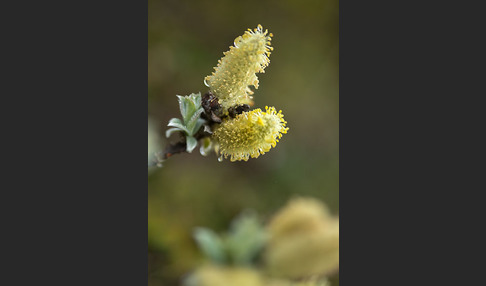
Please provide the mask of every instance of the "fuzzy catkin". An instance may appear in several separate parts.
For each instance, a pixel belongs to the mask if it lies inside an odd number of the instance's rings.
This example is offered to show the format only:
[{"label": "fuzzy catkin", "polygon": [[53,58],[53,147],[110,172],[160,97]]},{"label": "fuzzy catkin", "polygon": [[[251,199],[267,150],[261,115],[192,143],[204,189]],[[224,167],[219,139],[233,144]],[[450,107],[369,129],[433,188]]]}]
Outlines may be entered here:
[{"label": "fuzzy catkin", "polygon": [[281,112],[276,112],[275,107],[266,107],[264,112],[259,108],[248,112],[244,112],[233,119],[224,120],[220,126],[214,131],[213,136],[219,144],[219,149],[221,153],[225,158],[230,157],[230,161],[237,161],[242,160],[246,161],[250,158],[256,158],[268,151],[275,146],[283,134],[287,133],[288,128]]},{"label": "fuzzy catkin", "polygon": [[248,86],[253,85],[257,90],[259,81],[255,73],[263,73],[265,67],[267,67],[270,61],[268,57],[273,49],[270,45],[272,34],[268,34],[268,30],[263,31],[262,25],[253,30],[249,29],[244,34],[235,39],[234,46],[231,46],[229,51],[224,52],[224,57],[218,61],[218,64],[213,73],[205,78],[204,82],[208,86],[218,99],[223,108],[224,112],[227,113],[228,108],[240,104],[246,104],[253,105],[252,96],[253,92]]}]

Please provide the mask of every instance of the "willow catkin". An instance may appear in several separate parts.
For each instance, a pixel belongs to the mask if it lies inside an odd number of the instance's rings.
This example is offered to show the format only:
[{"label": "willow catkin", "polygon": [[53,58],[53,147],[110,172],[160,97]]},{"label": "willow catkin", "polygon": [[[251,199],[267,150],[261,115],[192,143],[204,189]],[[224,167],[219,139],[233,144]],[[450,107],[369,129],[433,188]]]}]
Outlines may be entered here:
[{"label": "willow catkin", "polygon": [[227,113],[228,108],[240,104],[246,104],[253,105],[253,101],[251,96],[253,92],[248,86],[253,85],[257,90],[259,81],[255,73],[263,73],[265,67],[267,67],[270,61],[268,57],[273,49],[270,45],[272,34],[267,30],[263,31],[263,27],[259,25],[253,32],[250,28],[244,34],[235,39],[234,46],[231,46],[229,51],[224,52],[224,57],[218,61],[218,64],[213,73],[205,78],[204,82],[218,99],[223,108],[224,112]]},{"label": "willow catkin", "polygon": [[276,112],[275,107],[266,107],[264,113],[260,108],[237,115],[234,119],[230,118],[223,121],[213,134],[213,138],[218,142],[221,156],[230,157],[230,161],[237,161],[242,160],[246,161],[250,158],[256,158],[268,151],[275,146],[283,134],[287,133],[288,128],[281,112]]}]

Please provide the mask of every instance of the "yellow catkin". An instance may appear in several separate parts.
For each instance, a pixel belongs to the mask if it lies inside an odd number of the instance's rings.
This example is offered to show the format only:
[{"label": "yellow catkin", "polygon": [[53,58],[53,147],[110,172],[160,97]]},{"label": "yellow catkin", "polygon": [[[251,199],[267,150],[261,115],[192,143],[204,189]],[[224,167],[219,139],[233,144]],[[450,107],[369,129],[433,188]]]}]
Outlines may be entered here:
[{"label": "yellow catkin", "polygon": [[268,226],[268,230],[271,235],[271,240],[278,240],[289,235],[298,234],[305,232],[312,232],[317,229],[328,224],[331,220],[331,215],[327,206],[317,199],[304,197],[298,197],[293,199],[272,218],[271,222]]},{"label": "yellow catkin", "polygon": [[225,52],[223,58],[219,60],[214,72],[205,78],[205,84],[209,86],[214,95],[217,97],[225,112],[231,107],[240,104],[246,104],[253,105],[252,95],[253,93],[249,86],[253,85],[257,90],[259,81],[255,73],[263,73],[265,67],[267,67],[270,61],[268,57],[273,49],[270,45],[272,34],[267,30],[263,31],[263,27],[259,25],[253,32],[250,28],[244,34],[235,39],[234,46],[231,46],[229,51]]},{"label": "yellow catkin", "polygon": [[331,273],[339,268],[339,218],[331,216],[326,206],[316,199],[308,198],[299,198],[293,200],[273,217],[268,226],[268,230],[270,238],[264,254],[264,259],[267,270],[274,275],[294,279],[323,275]]},{"label": "yellow catkin", "polygon": [[230,161],[238,161],[242,160],[246,161],[250,158],[256,158],[273,148],[280,139],[288,130],[286,123],[280,110],[278,113],[274,107],[265,107],[265,113],[259,108],[248,112],[244,112],[234,118],[227,119],[223,121],[213,134],[214,139],[218,142],[220,154],[226,158],[230,157]]},{"label": "yellow catkin", "polygon": [[262,275],[255,269],[242,267],[228,267],[213,265],[207,265],[201,267],[195,271],[186,285],[209,286],[229,286],[227,285],[236,286],[265,286]]}]

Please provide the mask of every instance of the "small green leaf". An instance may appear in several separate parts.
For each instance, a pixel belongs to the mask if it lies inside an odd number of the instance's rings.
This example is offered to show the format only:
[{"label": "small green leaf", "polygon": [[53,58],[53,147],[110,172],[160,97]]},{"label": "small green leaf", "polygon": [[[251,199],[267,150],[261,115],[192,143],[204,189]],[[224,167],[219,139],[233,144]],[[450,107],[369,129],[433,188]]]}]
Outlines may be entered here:
[{"label": "small green leaf", "polygon": [[178,98],[179,105],[181,114],[184,115],[186,114],[187,110],[187,103],[184,96],[176,95]]},{"label": "small green leaf", "polygon": [[201,97],[200,93],[196,94],[192,94],[188,96],[181,96],[177,95],[179,101],[180,109],[182,116],[184,120],[184,123],[187,123],[188,121],[193,115],[197,110],[201,108]]},{"label": "small green leaf", "polygon": [[203,125],[206,121],[204,119],[200,118],[198,118],[196,124],[194,128],[194,134],[198,132],[199,130]]},{"label": "small green leaf", "polygon": [[201,250],[208,258],[217,263],[224,263],[226,260],[226,256],[224,251],[224,247],[223,243],[218,235],[209,229],[203,228],[196,228],[194,232],[194,237],[198,245]]},{"label": "small green leaf", "polygon": [[177,128],[171,128],[167,130],[166,131],[166,136],[167,138],[170,137],[171,134],[178,131],[183,132],[184,132],[184,130],[180,130],[182,129],[175,127]]},{"label": "small green leaf", "polygon": [[231,257],[236,264],[249,264],[256,256],[263,247],[266,241],[266,234],[263,227],[259,221],[255,212],[248,211],[243,213],[232,222],[231,230],[226,240],[228,251]]},{"label": "small green leaf", "polygon": [[177,118],[173,118],[169,121],[168,126],[173,127],[174,127],[178,128],[187,133],[189,133],[186,127],[181,121],[181,120]]},{"label": "small green leaf", "polygon": [[186,151],[190,154],[197,145],[197,141],[194,137],[190,136],[186,136]]},{"label": "small green leaf", "polygon": [[187,128],[190,133],[189,135],[194,135],[199,129],[198,127],[196,130],[196,124],[200,118],[201,113],[204,111],[201,107],[200,109],[195,112],[187,122],[186,125]]},{"label": "small green leaf", "polygon": [[193,94],[194,99],[193,100],[196,106],[200,107],[201,105],[202,99],[200,91],[199,93],[195,94]]},{"label": "small green leaf", "polygon": [[202,142],[200,149],[200,154],[206,157],[213,148],[213,143],[209,137],[207,137],[203,139]]},{"label": "small green leaf", "polygon": [[187,96],[183,96],[177,95],[182,116],[182,120],[177,118],[172,118],[169,122],[168,126],[175,127],[166,131],[166,137],[169,137],[173,132],[180,131],[185,133],[186,139],[186,151],[191,153],[197,145],[197,141],[194,136],[201,128],[206,121],[200,117],[204,110],[201,106],[201,93],[195,94],[194,93]]}]

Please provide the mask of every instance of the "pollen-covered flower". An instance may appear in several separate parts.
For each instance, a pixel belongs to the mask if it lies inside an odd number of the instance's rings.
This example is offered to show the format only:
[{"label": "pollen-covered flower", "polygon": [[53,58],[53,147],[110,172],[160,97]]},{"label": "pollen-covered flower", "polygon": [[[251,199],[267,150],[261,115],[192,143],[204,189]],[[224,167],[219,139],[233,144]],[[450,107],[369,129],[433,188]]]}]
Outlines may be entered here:
[{"label": "pollen-covered flower", "polygon": [[285,127],[287,122],[283,118],[281,111],[277,112],[274,107],[265,107],[265,113],[260,108],[237,115],[234,119],[227,119],[222,122],[218,129],[212,134],[219,144],[219,150],[224,158],[230,157],[231,161],[243,160],[246,161],[250,158],[256,158],[268,151],[275,146],[283,134],[287,133],[288,127]]},{"label": "pollen-covered flower", "polygon": [[250,95],[254,93],[248,86],[253,85],[257,90],[259,81],[255,73],[263,73],[265,68],[270,62],[269,58],[270,52],[273,48],[270,45],[272,34],[268,34],[268,30],[263,31],[262,25],[259,25],[255,30],[248,29],[245,34],[235,39],[234,46],[231,46],[229,51],[225,52],[223,58],[219,60],[214,72],[205,78],[204,83],[208,86],[218,99],[225,112],[231,107],[238,104],[254,104]]}]

